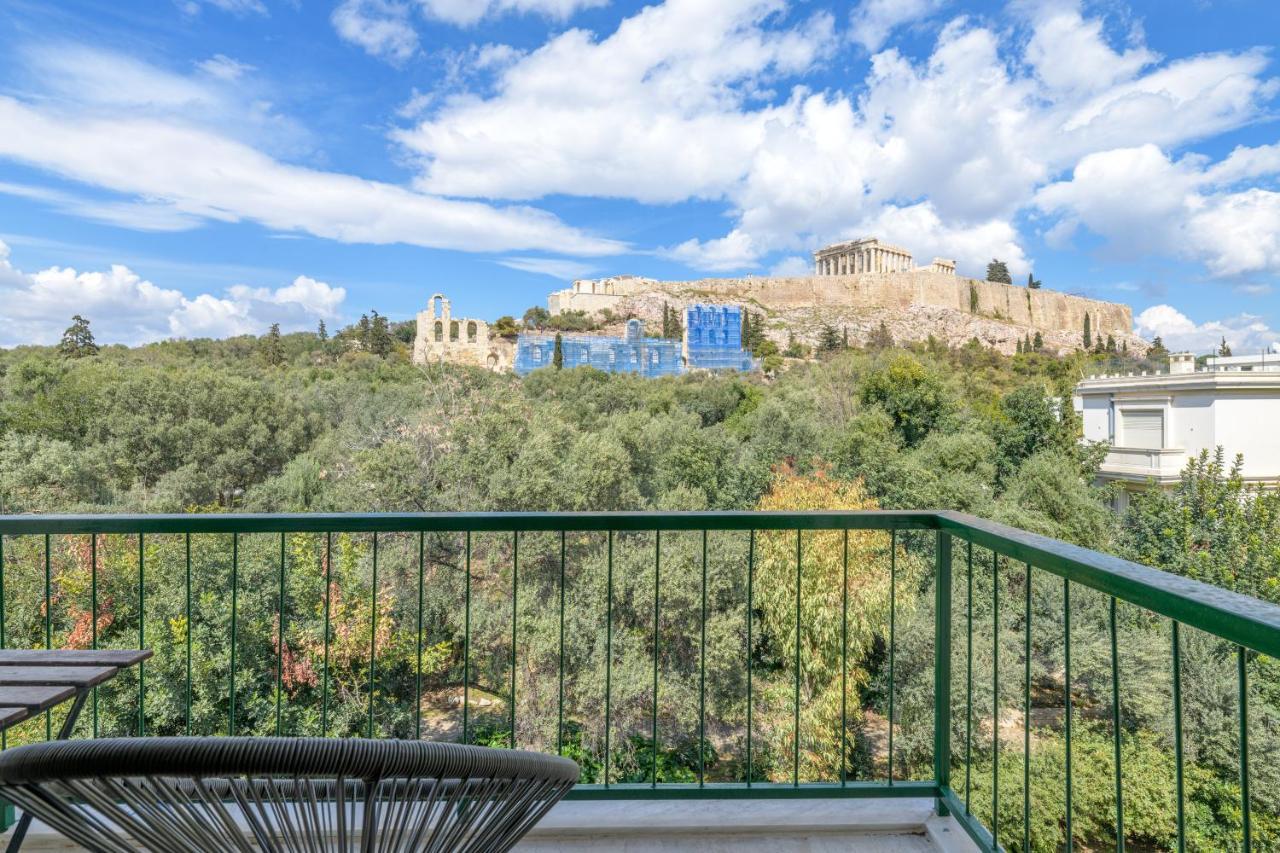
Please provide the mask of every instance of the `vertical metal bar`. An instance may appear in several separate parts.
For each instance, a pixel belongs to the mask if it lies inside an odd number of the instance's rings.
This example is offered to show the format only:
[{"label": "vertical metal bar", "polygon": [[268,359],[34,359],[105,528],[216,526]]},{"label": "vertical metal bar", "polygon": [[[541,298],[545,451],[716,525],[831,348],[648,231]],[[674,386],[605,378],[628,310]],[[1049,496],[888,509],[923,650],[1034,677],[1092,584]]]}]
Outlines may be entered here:
[{"label": "vertical metal bar", "polygon": [[[45,648],[51,650],[51,537],[47,532],[44,536],[44,610]],[[45,711],[46,740],[52,739],[51,724],[51,711]],[[139,611],[139,620],[141,625],[141,605]]]},{"label": "vertical metal bar", "polygon": [[[185,687],[186,721],[186,735],[190,736],[192,732],[192,592],[191,565],[191,535],[189,531],[185,535],[185,606],[186,628],[186,683]],[[96,605],[95,603],[93,617],[96,646]]]},{"label": "vertical metal bar", "polygon": [[708,578],[708,562],[707,558],[708,538],[707,530],[703,529],[702,534],[701,586],[700,647],[699,716],[699,759],[698,772],[699,788],[705,784],[705,692],[706,670],[706,641]]},{"label": "vertical metal bar", "polygon": [[[139,531],[138,540],[138,610],[139,618],[138,631],[139,649],[146,649],[145,630],[145,580],[144,535]],[[145,671],[144,662],[140,661],[138,665],[138,717],[137,726],[138,736],[145,736]]]},{"label": "vertical metal bar", "polygon": [[1172,650],[1175,760],[1177,843],[1178,853],[1185,853],[1186,845],[1185,820],[1185,797],[1183,768],[1184,762],[1184,751],[1182,725],[1181,661],[1180,640],[1180,627],[1178,621],[1172,621]]},{"label": "vertical metal bar", "polygon": [[999,616],[999,593],[1000,587],[999,564],[999,554],[993,551],[992,555],[993,585],[993,758],[992,771],[993,779],[992,802],[992,830],[993,848],[999,849],[998,835],[999,831],[999,768],[1000,746],[1000,700],[999,677],[1000,627]]},{"label": "vertical metal bar", "polygon": [[238,565],[238,533],[233,533],[232,543],[231,606],[231,619],[229,689],[229,735],[234,737],[235,731],[237,634],[237,613]]},{"label": "vertical metal bar", "polygon": [[466,531],[465,536],[465,568],[464,591],[464,659],[463,700],[463,743],[469,743],[469,693],[470,671],[470,628],[471,606],[471,570],[472,554],[471,531]]},{"label": "vertical metal bar", "polygon": [[966,608],[967,643],[966,648],[966,723],[965,746],[965,812],[970,813],[971,772],[972,709],[973,641],[973,543],[969,540],[966,544],[966,579],[967,585]]},{"label": "vertical metal bar", "polygon": [[278,738],[282,733],[282,700],[283,664],[283,651],[285,626],[286,550],[286,534],[282,531],[280,535],[280,547],[278,605],[276,681],[275,733]]},{"label": "vertical metal bar", "polygon": [[1024,732],[1023,781],[1023,836],[1022,849],[1030,852],[1030,811],[1031,807],[1030,788],[1030,732],[1031,710],[1030,698],[1031,676],[1032,618],[1032,566],[1029,562],[1025,564],[1024,639]]},{"label": "vertical metal bar", "polygon": [[606,614],[605,706],[604,755],[604,783],[607,787],[610,783],[610,767],[611,759],[610,750],[611,700],[612,634],[613,564],[613,544],[614,534],[612,530],[608,532],[607,549]]},{"label": "vertical metal bar", "polygon": [[[91,534],[91,649],[98,650],[98,575],[97,534]],[[0,548],[0,649],[4,648],[4,640],[2,548]],[[94,686],[92,696],[92,729],[94,738],[98,738],[99,728],[98,701],[98,688]],[[188,647],[190,644],[190,619],[188,615]],[[188,695],[190,691],[190,677],[188,673]]]},{"label": "vertical metal bar", "polygon": [[842,788],[846,786],[847,778],[847,641],[848,617],[848,528],[843,530],[842,543],[842,607],[841,630],[841,729],[840,780]]},{"label": "vertical metal bar", "polygon": [[[934,760],[934,780],[940,789],[950,786],[951,744],[950,702],[951,656],[952,539],[949,533],[938,531],[935,552],[935,585]],[[947,817],[949,810],[939,801],[938,814]]]},{"label": "vertical metal bar", "polygon": [[801,617],[802,565],[802,540],[801,531],[797,528],[796,535],[796,589],[795,612],[796,630],[794,667],[795,671],[793,741],[793,786],[798,786],[800,727],[800,687],[801,643],[800,637]]},{"label": "vertical metal bar", "polygon": [[653,679],[651,733],[652,743],[652,774],[651,785],[656,789],[658,754],[658,729],[657,725],[659,693],[658,681],[659,657],[660,579],[661,530],[655,530],[654,622],[653,635]]},{"label": "vertical metal bar", "polygon": [[1116,808],[1116,835],[1117,853],[1124,853],[1125,846],[1121,746],[1121,712],[1119,686],[1118,661],[1117,599],[1111,597],[1109,611],[1112,681],[1112,710],[1114,777]]},{"label": "vertical metal bar", "polygon": [[322,708],[322,736],[328,736],[328,716],[330,669],[329,665],[331,634],[332,561],[332,532],[327,530],[325,544],[324,570],[325,578],[324,618]]},{"label": "vertical metal bar", "polygon": [[1248,853],[1252,848],[1251,803],[1249,763],[1248,724],[1248,684],[1246,662],[1246,650],[1241,646],[1237,646],[1237,668],[1239,695],[1239,734],[1240,774],[1243,850]]},{"label": "vertical metal bar", "polygon": [[1070,581],[1064,577],[1063,582],[1064,606],[1064,668],[1065,754],[1065,785],[1066,803],[1065,826],[1065,848],[1069,853],[1073,848],[1073,780],[1072,757],[1072,686],[1071,663],[1071,622]]},{"label": "vertical metal bar", "polygon": [[378,557],[379,543],[378,534],[375,530],[372,541],[371,617],[369,688],[367,737],[374,738],[374,723],[375,717],[374,698],[376,671],[376,643],[378,600]]},{"label": "vertical metal bar", "polygon": [[513,531],[513,557],[512,612],[512,627],[510,665],[511,673],[509,715],[510,736],[509,740],[510,748],[514,749],[516,745],[516,678],[517,674],[516,655],[518,612],[519,531]]},{"label": "vertical metal bar", "polygon": [[425,531],[419,531],[418,580],[418,599],[416,631],[415,705],[415,739],[421,739],[422,705],[422,682],[423,636],[424,586],[425,564]]},{"label": "vertical metal bar", "polygon": [[559,623],[559,689],[558,712],[557,745],[557,755],[563,755],[564,711],[564,661],[565,639],[565,598],[566,532],[562,530],[560,534]]},{"label": "vertical metal bar", "polygon": [[890,555],[889,651],[888,740],[888,783],[891,787],[894,783],[894,745],[896,678],[895,668],[896,648],[896,561],[897,539],[896,530],[891,530]]},{"label": "vertical metal bar", "polygon": [[748,541],[747,592],[748,592],[746,633],[747,681],[746,736],[746,782],[749,788],[752,784],[752,733],[753,723],[752,719],[753,701],[753,637],[754,595],[753,591],[755,531],[750,529]]}]

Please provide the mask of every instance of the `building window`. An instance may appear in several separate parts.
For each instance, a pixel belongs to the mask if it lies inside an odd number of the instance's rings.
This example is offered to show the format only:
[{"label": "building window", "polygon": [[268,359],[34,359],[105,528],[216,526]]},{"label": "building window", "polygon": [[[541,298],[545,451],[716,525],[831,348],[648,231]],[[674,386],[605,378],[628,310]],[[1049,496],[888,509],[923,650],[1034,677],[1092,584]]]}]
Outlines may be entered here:
[{"label": "building window", "polygon": [[1147,449],[1162,449],[1164,445],[1164,418],[1162,410],[1154,409],[1130,410],[1121,410],[1120,417],[1121,427],[1119,445],[1123,447]]}]

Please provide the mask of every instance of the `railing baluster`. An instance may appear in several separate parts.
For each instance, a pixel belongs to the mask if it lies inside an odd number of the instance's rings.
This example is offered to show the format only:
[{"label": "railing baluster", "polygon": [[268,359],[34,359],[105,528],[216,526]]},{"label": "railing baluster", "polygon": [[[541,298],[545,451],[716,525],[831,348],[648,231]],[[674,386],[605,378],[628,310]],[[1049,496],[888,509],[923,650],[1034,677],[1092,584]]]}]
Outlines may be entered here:
[{"label": "railing baluster", "polygon": [[801,652],[800,629],[801,625],[802,543],[801,530],[797,529],[796,534],[796,588],[795,615],[796,627],[794,665],[795,672],[793,705],[794,711],[793,736],[793,786],[798,786],[800,727],[800,674]]},{"label": "railing baluster", "polygon": [[[51,638],[51,539],[50,534],[46,533],[43,538],[44,574],[44,617],[45,649],[52,649]],[[52,739],[51,726],[51,711],[45,711],[46,740]],[[139,606],[139,619],[141,625],[141,606]]]},{"label": "railing baluster", "polygon": [[992,802],[992,821],[991,830],[994,849],[999,849],[998,835],[999,831],[999,767],[1000,745],[1000,715],[999,660],[1000,642],[999,597],[1000,582],[999,571],[999,553],[992,551],[993,587],[993,758],[992,771],[993,779]]},{"label": "railing baluster", "polygon": [[1182,719],[1180,625],[1175,619],[1172,623],[1172,652],[1175,764],[1177,841],[1177,853],[1185,853],[1186,843],[1185,828],[1184,753]]},{"label": "railing baluster", "polygon": [[1249,762],[1248,727],[1248,684],[1245,647],[1237,646],[1237,667],[1238,683],[1240,778],[1242,818],[1242,834],[1243,850],[1247,853],[1252,850],[1251,804]]},{"label": "railing baluster", "polygon": [[895,679],[896,632],[896,529],[890,531],[890,566],[889,645],[888,732],[888,748],[887,759],[888,783],[891,787],[894,783],[894,757],[895,701],[896,688]]},{"label": "railing baluster", "polygon": [[604,758],[604,783],[607,788],[610,783],[610,774],[611,680],[612,658],[612,614],[613,592],[613,530],[608,532],[607,547],[606,610],[605,701]]},{"label": "railing baluster", "polygon": [[285,622],[286,548],[286,534],[282,531],[280,535],[280,546],[278,607],[276,680],[275,713],[275,733],[278,738],[282,733],[282,694],[283,672],[283,654]]},{"label": "railing baluster", "polygon": [[748,532],[748,543],[747,588],[748,595],[746,619],[747,697],[746,720],[746,783],[749,788],[752,784],[752,742],[753,688],[753,626],[754,594],[753,590],[755,533],[754,529]]},{"label": "railing baluster", "polygon": [[372,541],[371,613],[369,689],[367,737],[373,738],[375,717],[374,698],[376,671],[376,642],[378,599],[378,562],[379,540],[377,531],[374,531]]},{"label": "railing baluster", "polygon": [[469,743],[469,693],[470,671],[470,644],[472,553],[471,531],[466,531],[465,536],[464,612],[464,667],[463,690],[463,743]]},{"label": "railing baluster", "polygon": [[[97,534],[90,534],[91,568],[91,649],[98,650],[98,572]],[[94,686],[92,694],[92,725],[93,737],[97,739],[99,732],[98,687]],[[2,548],[0,548],[0,649],[4,648],[4,640],[3,593]],[[190,648],[190,620],[188,611],[188,648]],[[188,666],[188,697],[190,694],[190,670]],[[4,741],[0,735],[0,745]],[[188,651],[188,661],[191,656]]]},{"label": "railing baluster", "polygon": [[421,739],[422,703],[423,626],[425,558],[425,532],[419,531],[418,577],[418,591],[416,630],[415,706],[415,739]]},{"label": "railing baluster", "polygon": [[[951,641],[952,619],[952,536],[940,530],[936,532],[935,560],[934,725],[934,782],[940,790],[950,787],[951,753],[951,698],[950,694],[952,645]],[[939,798],[937,805],[938,814],[944,817],[950,814],[950,808]]]},{"label": "railing baluster", "polygon": [[517,655],[516,651],[517,641],[518,611],[519,543],[519,531],[513,531],[512,537],[513,559],[512,566],[513,572],[512,595],[512,626],[510,667],[511,671],[510,688],[509,717],[510,736],[509,740],[510,748],[516,749],[516,699]]},{"label": "railing baluster", "polygon": [[655,529],[654,601],[653,658],[653,680],[651,729],[652,747],[652,787],[656,788],[657,780],[658,748],[658,729],[657,725],[659,693],[659,630],[660,608],[660,575],[661,531]]},{"label": "railing baluster", "polygon": [[1065,784],[1066,806],[1065,823],[1066,849],[1069,853],[1073,848],[1073,781],[1072,758],[1072,687],[1071,664],[1071,624],[1070,581],[1064,577],[1063,582],[1064,606],[1064,667],[1065,729]]},{"label": "railing baluster", "polygon": [[228,732],[230,736],[235,736],[236,686],[237,640],[237,613],[238,565],[238,533],[232,533],[231,615],[230,658],[229,681],[229,723]]},{"label": "railing baluster", "polygon": [[966,544],[966,577],[967,585],[966,608],[966,627],[967,631],[966,650],[966,724],[965,747],[965,797],[964,801],[966,814],[970,814],[971,770],[972,709],[973,655],[973,543],[969,540]]},{"label": "railing baluster", "polygon": [[560,530],[560,537],[559,618],[559,653],[558,672],[559,688],[557,742],[557,754],[563,755],[564,709],[564,662],[565,640],[565,575],[566,553],[566,531]]},{"label": "railing baluster", "polygon": [[841,732],[840,777],[841,786],[845,788],[847,781],[847,642],[848,618],[848,528],[843,530],[842,567],[842,607],[841,630]]},{"label": "railing baluster", "polygon": [[[7,636],[6,629],[5,565],[4,552],[4,535],[0,533],[0,650],[7,648],[6,641]],[[12,823],[12,805],[4,802],[0,816],[0,825],[7,826]],[[7,748],[7,730],[0,730],[0,749]],[[94,716],[95,730],[95,738],[97,721],[96,692],[95,688]],[[94,590],[96,594],[96,570],[93,574]],[[96,609],[94,619],[94,637],[96,641]],[[94,565],[96,569],[96,559]]]},{"label": "railing baluster", "polygon": [[[186,721],[186,735],[190,736],[192,732],[192,610],[191,547],[191,535],[189,531],[185,535],[185,606],[186,628],[186,683],[185,687]],[[94,549],[94,582],[95,602],[93,606],[94,644],[96,648],[96,549]]]},{"label": "railing baluster", "polygon": [[330,675],[331,611],[332,585],[332,531],[326,531],[324,565],[325,586],[324,607],[323,671],[322,680],[322,736],[328,737],[328,708]]},{"label": "railing baluster", "polygon": [[1111,596],[1109,612],[1112,680],[1112,691],[1114,775],[1116,806],[1116,833],[1117,853],[1124,853],[1125,845],[1125,837],[1123,811],[1122,761],[1121,756],[1121,716],[1118,665],[1117,599]]},{"label": "railing baluster", "polygon": [[708,535],[705,528],[702,532],[701,589],[700,648],[699,664],[700,668],[699,691],[699,765],[698,776],[699,788],[705,785],[705,749],[706,745],[705,728],[706,641],[708,577],[707,543]]},{"label": "railing baluster", "polygon": [[1032,566],[1029,562],[1025,564],[1024,641],[1024,742],[1023,771],[1023,851],[1030,851],[1030,814],[1031,808],[1030,785],[1030,737],[1031,705],[1030,701],[1032,637]]},{"label": "railing baluster", "polygon": [[[139,531],[138,538],[138,615],[139,619],[138,632],[139,649],[146,649],[145,630],[145,579],[144,534]],[[138,666],[138,717],[137,726],[138,736],[145,736],[145,661],[139,661]]]}]

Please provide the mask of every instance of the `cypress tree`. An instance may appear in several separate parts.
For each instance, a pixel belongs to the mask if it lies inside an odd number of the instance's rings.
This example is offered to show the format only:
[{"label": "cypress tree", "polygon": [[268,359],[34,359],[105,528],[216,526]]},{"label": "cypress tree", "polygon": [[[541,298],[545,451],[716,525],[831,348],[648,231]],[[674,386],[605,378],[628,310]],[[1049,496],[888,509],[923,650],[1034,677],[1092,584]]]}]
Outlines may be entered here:
[{"label": "cypress tree", "polygon": [[1091,320],[1090,316],[1087,312],[1084,317],[1083,330],[1083,344],[1085,351],[1089,350],[1092,346],[1093,341],[1092,336]]},{"label": "cypress tree", "polygon": [[563,368],[563,343],[561,333],[557,332],[555,337],[552,364],[557,371]]},{"label": "cypress tree", "polygon": [[328,334],[326,325],[323,319],[321,319],[318,324],[317,333],[316,331],[317,337],[322,342],[327,340],[329,336]]}]

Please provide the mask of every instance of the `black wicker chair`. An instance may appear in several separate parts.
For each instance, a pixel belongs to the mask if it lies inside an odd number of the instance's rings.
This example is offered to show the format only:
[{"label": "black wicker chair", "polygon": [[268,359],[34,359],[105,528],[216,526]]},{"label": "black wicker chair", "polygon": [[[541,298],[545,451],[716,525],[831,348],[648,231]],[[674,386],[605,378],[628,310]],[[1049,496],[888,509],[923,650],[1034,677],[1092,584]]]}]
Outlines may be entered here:
[{"label": "black wicker chair", "polygon": [[298,738],[154,738],[51,741],[0,753],[0,794],[74,841],[94,851],[297,851],[501,851],[510,849],[578,780],[579,768],[568,759],[538,753],[416,741]]}]

